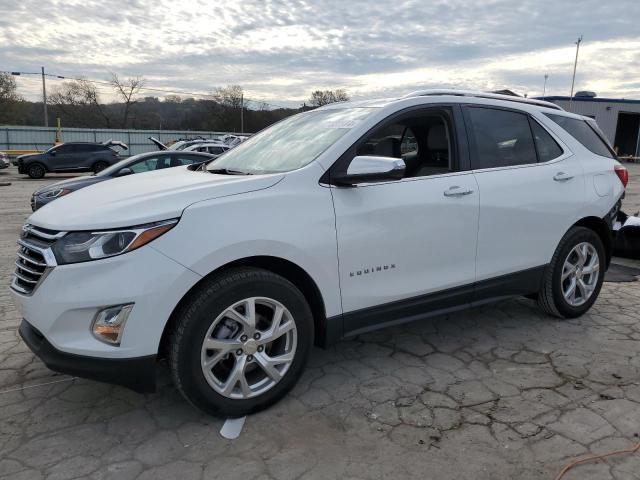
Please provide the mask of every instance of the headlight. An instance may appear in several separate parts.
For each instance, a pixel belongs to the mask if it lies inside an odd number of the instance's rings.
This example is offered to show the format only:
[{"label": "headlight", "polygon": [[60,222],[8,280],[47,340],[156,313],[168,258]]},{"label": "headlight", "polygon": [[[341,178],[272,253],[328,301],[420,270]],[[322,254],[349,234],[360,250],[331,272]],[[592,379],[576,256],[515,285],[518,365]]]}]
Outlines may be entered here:
[{"label": "headlight", "polygon": [[68,194],[72,192],[72,190],[64,188],[57,188],[59,189],[50,190],[40,194],[38,196],[42,198],[49,199],[57,198]]},{"label": "headlight", "polygon": [[60,239],[51,247],[59,264],[66,264],[84,262],[114,256],[134,250],[150,242],[168,231],[177,224],[178,219],[172,219],[133,227],[107,231],[89,232],[71,232]]}]

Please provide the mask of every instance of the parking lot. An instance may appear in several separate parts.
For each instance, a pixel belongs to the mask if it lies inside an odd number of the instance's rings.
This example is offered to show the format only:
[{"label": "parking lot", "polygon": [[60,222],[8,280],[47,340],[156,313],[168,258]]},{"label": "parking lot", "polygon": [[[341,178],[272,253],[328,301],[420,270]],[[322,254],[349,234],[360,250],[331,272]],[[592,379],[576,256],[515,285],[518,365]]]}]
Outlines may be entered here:
[{"label": "parking lot", "polygon": [[[29,213],[29,194],[39,186],[55,181],[55,175],[36,182],[11,169],[0,171],[0,183],[11,182],[10,186],[0,186],[0,377],[0,478],[23,479],[144,479],[203,478],[276,479],[375,479],[390,478],[459,479],[552,479],[574,457],[628,448],[640,441],[640,283],[606,283],[594,308],[579,320],[560,321],[541,314],[532,301],[523,298],[364,335],[326,350],[314,349],[307,372],[293,392],[273,408],[247,418],[242,434],[235,441],[225,440],[218,434],[224,420],[207,417],[189,405],[171,385],[165,366],[160,369],[160,387],[156,394],[142,395],[117,387],[52,373],[24,345],[16,332],[21,317],[10,299],[9,289],[18,233]],[[640,476],[640,453],[585,464],[570,471],[563,479],[631,479]],[[623,209],[631,214],[640,209],[640,165],[626,164],[632,177]],[[640,266],[640,262],[625,260],[624,264]]]}]

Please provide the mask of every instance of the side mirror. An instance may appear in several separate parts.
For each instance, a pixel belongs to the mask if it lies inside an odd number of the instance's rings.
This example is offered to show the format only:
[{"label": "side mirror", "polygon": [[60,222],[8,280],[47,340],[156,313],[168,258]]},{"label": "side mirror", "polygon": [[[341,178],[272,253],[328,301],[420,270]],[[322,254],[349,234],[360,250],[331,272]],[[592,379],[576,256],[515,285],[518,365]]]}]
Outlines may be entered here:
[{"label": "side mirror", "polygon": [[398,180],[404,177],[406,166],[402,159],[392,157],[370,156],[356,156],[351,162],[346,173],[335,175],[331,179],[340,185],[355,185],[361,183],[389,180]]},{"label": "side mirror", "polygon": [[56,151],[54,150],[53,150],[48,153],[52,156],[55,156],[56,155]]},{"label": "side mirror", "polygon": [[134,173],[130,168],[126,167],[125,167],[118,171],[117,176],[118,177],[129,175]]}]

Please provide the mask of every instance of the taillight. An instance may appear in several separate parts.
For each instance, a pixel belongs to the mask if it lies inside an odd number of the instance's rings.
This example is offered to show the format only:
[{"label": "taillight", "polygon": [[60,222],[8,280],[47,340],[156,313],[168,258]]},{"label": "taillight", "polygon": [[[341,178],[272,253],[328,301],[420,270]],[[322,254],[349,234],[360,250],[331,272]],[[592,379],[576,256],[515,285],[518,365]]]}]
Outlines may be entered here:
[{"label": "taillight", "polygon": [[628,184],[629,176],[628,170],[624,166],[620,165],[615,165],[614,170],[620,180],[625,188],[626,188],[627,184]]}]

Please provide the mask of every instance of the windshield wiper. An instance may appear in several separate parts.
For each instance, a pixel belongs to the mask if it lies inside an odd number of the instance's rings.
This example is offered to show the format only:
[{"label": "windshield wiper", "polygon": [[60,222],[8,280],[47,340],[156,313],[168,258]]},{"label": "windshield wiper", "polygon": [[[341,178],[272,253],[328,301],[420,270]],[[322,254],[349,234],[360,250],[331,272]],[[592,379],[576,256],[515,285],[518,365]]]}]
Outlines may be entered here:
[{"label": "windshield wiper", "polygon": [[211,173],[217,174],[234,175],[253,175],[251,174],[253,173],[236,170],[224,168],[220,168],[222,169],[207,170]]}]

